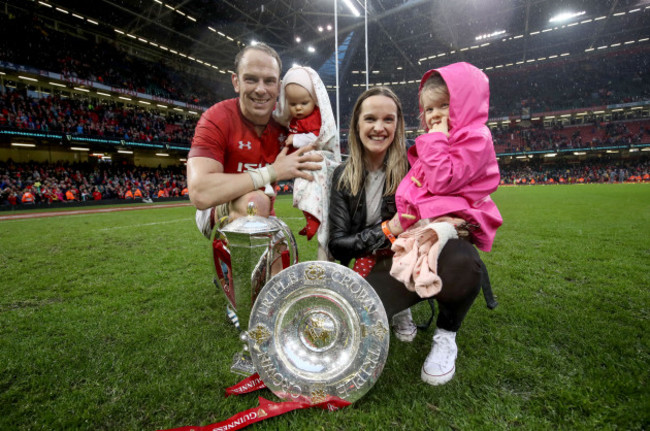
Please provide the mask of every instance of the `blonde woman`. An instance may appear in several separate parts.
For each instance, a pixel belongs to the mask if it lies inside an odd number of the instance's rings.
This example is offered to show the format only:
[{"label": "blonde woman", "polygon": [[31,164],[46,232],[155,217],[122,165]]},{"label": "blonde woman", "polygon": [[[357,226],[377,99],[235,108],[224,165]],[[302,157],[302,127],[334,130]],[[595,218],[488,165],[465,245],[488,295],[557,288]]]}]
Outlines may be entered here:
[{"label": "blonde woman", "polygon": [[[354,270],[363,276],[377,292],[391,321],[395,335],[401,341],[410,342],[415,339],[417,332],[409,307],[424,299],[390,276],[392,261],[391,241],[393,237],[387,224],[396,214],[395,194],[400,182],[409,170],[405,145],[404,120],[400,101],[390,89],[383,87],[374,87],[361,94],[355,104],[349,130],[349,159],[334,171],[330,196],[329,220],[330,224],[329,252],[346,267],[354,259]],[[438,259],[438,271],[444,288],[435,296],[439,306],[437,327],[456,332],[480,289],[481,279],[481,260],[470,242],[457,238],[447,242]],[[455,371],[456,345],[436,343],[434,338],[434,345],[425,362],[427,370],[425,382],[434,385],[442,384],[450,380]]]}]

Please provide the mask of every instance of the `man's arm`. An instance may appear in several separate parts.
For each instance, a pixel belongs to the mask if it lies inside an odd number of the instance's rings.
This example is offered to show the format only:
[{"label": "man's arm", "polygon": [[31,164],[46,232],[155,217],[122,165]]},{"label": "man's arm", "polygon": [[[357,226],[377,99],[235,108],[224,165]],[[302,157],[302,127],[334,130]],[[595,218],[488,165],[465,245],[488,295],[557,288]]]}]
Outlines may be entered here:
[{"label": "man's arm", "polygon": [[187,180],[190,199],[197,209],[204,210],[235,199],[253,190],[253,182],[249,174],[244,173],[230,174],[225,174],[223,166],[221,163],[213,159],[205,157],[193,157],[188,159],[187,164]]},{"label": "man's arm", "polygon": [[[190,199],[197,209],[207,209],[233,200],[256,189],[249,173],[240,173],[226,174],[222,164],[214,159],[203,157],[193,157],[188,159],[187,166],[187,180]],[[313,176],[307,172],[320,169],[319,163],[323,158],[316,153],[304,154],[315,149],[310,145],[287,155],[288,147],[284,147],[272,165],[275,172],[277,181],[286,180],[299,177],[309,180],[313,180]]]}]

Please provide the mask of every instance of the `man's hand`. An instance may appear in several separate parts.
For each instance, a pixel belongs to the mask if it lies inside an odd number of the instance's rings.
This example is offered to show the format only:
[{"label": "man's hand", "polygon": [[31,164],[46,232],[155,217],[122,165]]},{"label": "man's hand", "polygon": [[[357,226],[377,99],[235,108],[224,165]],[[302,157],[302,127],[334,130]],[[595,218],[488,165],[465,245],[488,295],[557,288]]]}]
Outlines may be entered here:
[{"label": "man's hand", "polygon": [[284,147],[277,157],[273,165],[278,181],[291,179],[299,177],[311,181],[314,177],[307,171],[312,171],[319,170],[321,166],[318,162],[322,161],[323,157],[316,153],[306,154],[315,149],[314,145],[309,145],[299,149],[291,154],[287,154],[289,150],[288,146]]}]

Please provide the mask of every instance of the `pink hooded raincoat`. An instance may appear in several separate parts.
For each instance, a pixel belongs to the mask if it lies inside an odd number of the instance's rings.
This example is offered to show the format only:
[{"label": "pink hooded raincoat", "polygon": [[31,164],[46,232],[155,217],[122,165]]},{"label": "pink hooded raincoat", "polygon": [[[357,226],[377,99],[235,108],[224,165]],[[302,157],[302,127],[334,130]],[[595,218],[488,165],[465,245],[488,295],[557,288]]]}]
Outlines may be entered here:
[{"label": "pink hooded raincoat", "polygon": [[[408,154],[411,170],[399,185],[396,195],[396,202],[402,228],[406,229],[419,219],[436,218],[447,215],[459,217],[470,223],[478,225],[478,229],[472,232],[472,242],[482,251],[490,251],[497,229],[502,223],[502,218],[490,195],[498,188],[500,176],[491,134],[487,126],[489,102],[489,85],[487,76],[472,64],[462,62],[426,72],[421,81],[420,89],[432,73],[438,72],[447,84],[450,93],[449,112],[450,131],[448,137],[442,132],[427,133],[416,138],[416,144],[409,149]],[[403,214],[415,215],[416,219],[404,218]]]}]

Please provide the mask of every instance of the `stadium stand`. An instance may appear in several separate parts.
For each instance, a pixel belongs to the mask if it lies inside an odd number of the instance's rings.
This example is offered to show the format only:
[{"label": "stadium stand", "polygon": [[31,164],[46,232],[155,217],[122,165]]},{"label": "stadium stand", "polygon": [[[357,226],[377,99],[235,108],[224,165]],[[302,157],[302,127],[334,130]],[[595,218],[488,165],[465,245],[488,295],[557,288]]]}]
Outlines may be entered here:
[{"label": "stadium stand", "polygon": [[[162,195],[177,196],[184,187],[185,180],[182,162],[187,153],[201,108],[233,95],[232,89],[214,78],[214,73],[169,58],[153,59],[103,39],[53,28],[35,14],[0,14],[0,37],[13,42],[0,44],[0,66],[11,73],[0,75],[0,136],[7,147],[9,137],[38,136],[32,140],[50,145],[33,160],[15,157],[16,153],[0,148],[2,206],[22,205],[22,197],[27,191],[34,196],[32,204],[66,201],[65,192],[73,190],[75,201],[88,201],[101,194],[101,200],[122,199],[127,190],[141,188],[144,198],[157,197],[162,184]],[[636,46],[589,55],[589,62],[578,56],[506,69],[485,68],[491,87],[490,125],[502,172],[503,184],[540,184],[647,181],[650,140],[650,82],[647,64],[649,47]],[[124,158],[107,163],[111,158],[72,157],[62,160],[46,153],[72,142],[85,142],[100,151],[135,148],[165,149],[177,156],[175,161],[161,166],[155,158]],[[138,94],[198,108],[196,112],[170,109],[166,106],[121,101],[116,97],[91,96],[73,85],[77,83],[100,83],[125,94]],[[392,86],[403,102],[409,140],[420,134],[417,101],[417,82]],[[23,67],[56,73],[66,81],[65,89],[51,85],[31,85],[15,77]],[[348,107],[344,107],[342,115],[342,147],[345,154],[345,137]],[[541,159],[547,152],[557,152],[558,158]],[[605,151],[619,151],[618,157]]]},{"label": "stadium stand", "polygon": [[[154,199],[162,197],[181,198],[186,187],[185,171],[183,167],[151,169],[127,165],[121,166],[113,166],[109,164],[95,165],[87,163],[15,163],[11,160],[4,162],[0,161],[0,207],[7,209],[20,205],[50,206],[59,203],[85,202],[103,200],[113,201],[126,199],[125,194],[129,191],[134,194],[139,190],[143,199]],[[34,198],[32,202],[24,203],[22,197],[29,192]],[[69,200],[65,197],[67,192],[73,192],[74,198]],[[158,195],[159,190],[163,190],[163,196]]]},{"label": "stadium stand", "polygon": [[119,106],[115,103],[103,101],[95,105],[89,101],[71,98],[62,99],[58,96],[48,96],[40,98],[28,96],[26,91],[4,87],[0,95],[0,127],[8,129],[61,132],[67,134],[90,137],[105,137],[121,139],[128,141],[175,143],[189,147],[196,122],[178,115],[140,108]]},{"label": "stadium stand", "polygon": [[[4,61],[59,73],[64,76],[103,83],[109,86],[155,95],[161,98],[209,106],[220,98],[216,91],[219,87],[209,73],[202,74],[201,79],[196,79],[196,74],[184,73],[177,65],[159,61],[147,61],[123,51],[118,46],[105,41],[98,42],[47,27],[38,16],[29,14],[10,16],[0,13],[0,38],[13,41],[11,44],[1,44],[0,58]],[[20,38],[13,37],[20,33]]]},{"label": "stadium stand", "polygon": [[515,163],[501,167],[501,185],[546,185],[569,184],[600,183],[625,183],[650,182],[650,159],[623,162],[610,158],[610,160],[597,162],[589,161],[574,163],[562,163],[544,164],[538,161],[533,163]]},{"label": "stadium stand", "polygon": [[[109,164],[95,165],[87,163],[15,163],[11,160],[0,163],[0,209],[10,209],[33,206],[52,206],[52,204],[96,201],[100,200],[111,201],[128,199],[127,192],[135,194],[138,189],[142,194],[140,199],[181,198],[186,185],[184,168],[149,169],[135,166],[113,166]],[[602,160],[598,162],[586,161],[575,163],[563,163],[545,164],[539,161],[509,164],[501,167],[502,185],[539,185],[597,183],[613,183],[650,182],[650,161],[647,157],[643,159],[622,161],[610,157],[609,160]],[[292,185],[289,181],[279,186],[278,192],[290,193]],[[23,202],[24,194],[29,194],[34,198],[28,202]],[[74,199],[67,199],[65,194],[70,191],[74,194]]]}]

